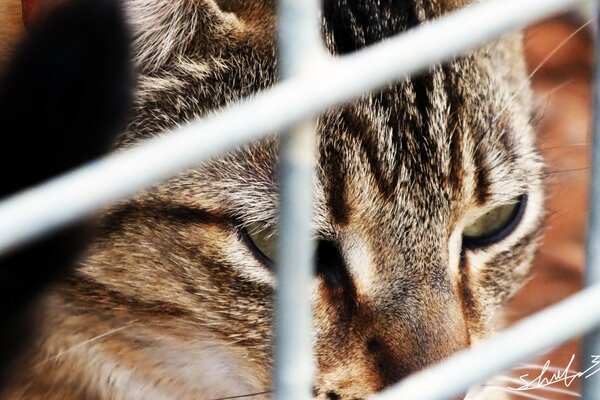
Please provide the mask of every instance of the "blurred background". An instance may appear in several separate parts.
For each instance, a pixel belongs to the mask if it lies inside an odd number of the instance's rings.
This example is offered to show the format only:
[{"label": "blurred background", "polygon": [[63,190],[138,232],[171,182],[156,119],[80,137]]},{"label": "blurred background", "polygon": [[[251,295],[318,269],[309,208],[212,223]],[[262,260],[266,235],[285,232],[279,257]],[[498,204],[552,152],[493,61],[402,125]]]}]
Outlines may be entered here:
[{"label": "blurred background", "polygon": [[23,31],[23,28],[21,22],[21,11],[20,0],[0,0],[0,67],[10,54],[10,50],[21,35]]},{"label": "blurred background", "polygon": [[[538,68],[532,78],[539,115],[538,130],[540,147],[546,159],[547,165],[548,215],[546,232],[530,280],[509,306],[506,320],[513,322],[559,301],[581,289],[583,280],[585,256],[585,243],[588,196],[590,142],[592,131],[592,109],[594,61],[593,36],[591,25],[583,26],[587,22],[583,16],[563,16],[531,26],[526,32],[526,48],[529,67],[532,72]],[[580,341],[572,341],[531,363],[540,365],[550,360],[551,367],[565,369],[574,353],[576,361],[571,366],[571,370],[578,370]],[[535,390],[527,393],[546,399],[567,399],[576,397],[563,392]],[[580,379],[576,379],[569,388],[563,381],[549,387],[560,390],[578,390]],[[528,372],[532,378],[538,376],[541,371],[537,368],[512,371],[515,378]],[[515,400],[526,398],[521,396],[514,396]],[[550,371],[545,376],[552,376]]]},{"label": "blurred background", "polygon": [[[536,71],[532,78],[538,111],[537,125],[540,147],[547,160],[548,222],[544,240],[535,264],[531,278],[522,291],[510,302],[506,316],[509,324],[559,301],[581,289],[583,280],[585,233],[587,211],[590,143],[592,122],[591,105],[594,55],[591,25],[583,26],[586,22],[584,17],[572,15],[560,17],[540,23],[527,29],[525,37],[528,62],[531,71]],[[20,9],[20,2],[16,0],[0,0],[0,66],[7,57],[13,44],[22,33]],[[550,361],[552,367],[564,369],[573,355],[577,356],[571,369],[578,370],[579,352],[579,342],[575,341],[566,344],[532,362],[538,366]],[[562,381],[551,386],[556,391],[540,390],[527,392],[531,397],[515,396],[514,398],[570,399],[576,397],[560,390],[578,390],[580,381],[575,379],[569,388]],[[533,377],[540,375],[539,367],[511,371],[510,376],[517,377],[528,372]]]}]

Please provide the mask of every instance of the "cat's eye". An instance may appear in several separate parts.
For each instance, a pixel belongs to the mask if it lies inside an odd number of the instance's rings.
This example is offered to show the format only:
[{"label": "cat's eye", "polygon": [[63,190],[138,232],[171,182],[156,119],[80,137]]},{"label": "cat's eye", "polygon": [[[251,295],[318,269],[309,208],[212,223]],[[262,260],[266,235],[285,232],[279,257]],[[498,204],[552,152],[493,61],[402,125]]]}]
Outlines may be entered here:
[{"label": "cat's eye", "polygon": [[245,234],[250,249],[259,260],[269,266],[272,266],[274,261],[277,259],[277,245],[278,239],[276,227],[271,227],[262,223],[251,223],[244,226],[243,230]]},{"label": "cat's eye", "polygon": [[463,230],[463,244],[469,248],[485,247],[498,242],[502,240],[512,233],[520,223],[526,207],[527,197],[525,194],[515,199],[514,201],[497,207],[484,214]]}]

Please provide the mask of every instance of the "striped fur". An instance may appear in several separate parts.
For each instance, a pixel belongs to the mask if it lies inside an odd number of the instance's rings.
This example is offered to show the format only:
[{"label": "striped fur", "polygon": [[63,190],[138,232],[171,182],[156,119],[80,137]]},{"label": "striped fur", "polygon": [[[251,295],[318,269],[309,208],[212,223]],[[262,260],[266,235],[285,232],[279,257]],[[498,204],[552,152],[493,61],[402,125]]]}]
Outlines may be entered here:
[{"label": "striped fur", "polygon": [[[535,250],[543,218],[542,166],[530,123],[531,101],[519,34],[510,34],[469,54],[401,80],[322,115],[318,123],[318,160],[314,226],[317,239],[317,272],[313,294],[317,373],[314,392],[317,399],[361,399],[490,335],[496,328],[502,306],[525,279]],[[272,298],[275,279],[273,272],[252,254],[238,228],[256,220],[274,226],[277,218],[277,139],[270,137],[203,164],[108,210],[102,217],[102,232],[77,271],[45,300],[44,334],[10,393],[12,398],[178,398],[211,399],[263,391],[271,389]],[[135,46],[139,76],[135,114],[118,144],[122,148],[271,86],[276,81],[275,0],[123,0],[136,33]],[[324,0],[323,34],[330,52],[336,56],[355,51],[464,5],[458,0],[376,1]],[[500,243],[472,251],[461,245],[462,229],[481,214],[526,192],[529,203],[519,227]]]}]

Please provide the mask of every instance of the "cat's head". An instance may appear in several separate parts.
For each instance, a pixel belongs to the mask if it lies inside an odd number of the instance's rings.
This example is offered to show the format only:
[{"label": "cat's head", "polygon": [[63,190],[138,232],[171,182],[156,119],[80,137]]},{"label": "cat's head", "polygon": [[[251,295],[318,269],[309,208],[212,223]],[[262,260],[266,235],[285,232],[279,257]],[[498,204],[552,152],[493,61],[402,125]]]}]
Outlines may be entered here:
[{"label": "cat's head", "polygon": [[[489,335],[497,322],[498,310],[526,278],[541,229],[543,192],[540,174],[542,167],[530,121],[530,94],[519,34],[512,34],[450,62],[433,67],[324,114],[318,119],[318,147],[314,226],[317,266],[313,296],[317,368],[316,391],[321,398],[360,399]],[[187,352],[194,353],[194,343],[209,339],[228,356],[219,355],[228,373],[258,389],[270,388],[272,300],[275,281],[272,250],[278,213],[277,140],[269,137],[206,163],[115,208],[105,217],[104,232],[80,271],[83,276],[104,283],[114,295],[102,304],[135,299],[127,316],[145,321],[145,328],[189,344]],[[276,81],[275,1],[219,0],[125,0],[135,32],[139,79],[135,117],[120,143],[125,146],[271,86]],[[429,0],[364,2],[348,0],[324,0],[323,38],[334,56],[354,51],[452,10],[458,2]],[[223,364],[204,362],[206,371]]]}]

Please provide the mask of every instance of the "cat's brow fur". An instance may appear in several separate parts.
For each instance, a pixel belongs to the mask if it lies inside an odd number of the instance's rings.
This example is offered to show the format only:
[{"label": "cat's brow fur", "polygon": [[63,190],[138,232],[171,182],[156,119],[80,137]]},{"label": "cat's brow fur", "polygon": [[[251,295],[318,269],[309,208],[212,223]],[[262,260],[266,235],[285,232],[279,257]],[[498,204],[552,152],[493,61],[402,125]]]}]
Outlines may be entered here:
[{"label": "cat's brow fur", "polygon": [[[522,283],[534,253],[542,219],[541,165],[530,124],[531,100],[519,34],[511,34],[453,61],[438,65],[325,113],[318,119],[318,153],[314,227],[318,240],[318,271],[313,290],[316,361],[315,395],[322,399],[361,399],[485,337],[495,330],[500,308]],[[101,234],[76,272],[44,301],[44,334],[10,393],[17,398],[215,398],[268,390],[271,386],[271,300],[275,276],[250,251],[238,228],[251,222],[275,225],[278,205],[276,138],[270,137],[217,158],[114,207],[104,213]],[[276,6],[271,0],[122,0],[135,32],[135,55],[139,74],[134,118],[118,143],[124,148],[198,116],[207,115],[276,82]],[[334,57],[355,51],[465,5],[463,1],[437,0],[383,1],[324,0],[323,29],[325,43]],[[462,228],[479,215],[528,192],[528,208],[518,229],[502,242],[478,251],[465,250],[460,244]]]}]

